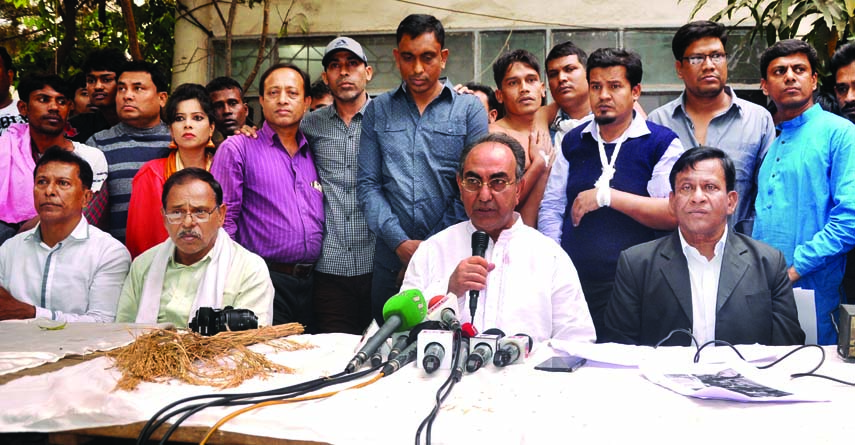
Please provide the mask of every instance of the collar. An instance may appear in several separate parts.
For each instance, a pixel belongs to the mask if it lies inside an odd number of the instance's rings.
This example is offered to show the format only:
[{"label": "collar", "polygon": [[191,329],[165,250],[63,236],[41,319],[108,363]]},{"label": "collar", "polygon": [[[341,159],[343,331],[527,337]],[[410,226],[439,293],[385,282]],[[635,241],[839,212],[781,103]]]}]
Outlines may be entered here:
[{"label": "collar", "polygon": [[[697,257],[703,257],[695,247],[688,244],[678,227],[677,231],[679,238],[683,254],[688,258],[691,253]],[[721,237],[714,247],[714,259],[720,258],[725,246],[726,241],[728,234],[728,228],[726,223],[725,228]]]},{"label": "collar", "polygon": [[[321,116],[328,119],[332,119],[336,117],[340,117],[336,108],[334,103],[332,106],[323,107],[315,112],[321,113]],[[363,115],[365,110],[367,106],[372,100],[369,94],[365,92],[367,99],[363,105],[357,112],[354,116],[359,115]]]},{"label": "collar", "polygon": [[[261,129],[258,133],[258,141],[261,141],[263,144],[273,146],[284,149],[284,146],[276,133],[269,125],[266,120],[263,124]],[[302,152],[308,149],[308,141],[301,129],[298,129],[295,135],[299,148],[298,152]],[[317,111],[320,112],[325,109],[322,109]],[[323,107],[326,108],[333,108],[331,107]]]},{"label": "collar", "polygon": [[189,265],[185,265],[177,262],[175,258],[175,250],[177,250],[177,246],[169,256],[168,267],[173,269],[184,268],[189,268],[196,267],[200,265],[209,263],[213,260],[212,255],[214,251],[213,245],[212,247],[206,254],[203,258],[198,261],[194,263]]},{"label": "collar", "polygon": [[[619,140],[622,140],[641,137],[651,133],[644,118],[642,118],[640,114],[633,111],[633,118],[630,125],[619,138],[614,141],[603,143],[615,143]],[[580,138],[586,133],[590,134],[595,141],[599,141],[599,136],[598,125],[593,118],[583,129],[580,134]]]},{"label": "collar", "polygon": [[[732,99],[729,107],[717,116],[723,115],[728,113],[735,109],[741,113],[742,111],[742,107],[738,100],[738,97],[735,91],[728,84],[724,88],[724,92]],[[688,115],[685,110],[686,106],[686,94],[684,90],[680,95],[676,104],[671,113],[673,118],[677,116],[678,112],[684,115]]]},{"label": "collar", "polygon": [[166,124],[162,121],[152,127],[148,128],[137,128],[120,121],[116,126],[117,129],[120,133],[134,135],[153,135],[160,134],[165,131],[167,135],[169,134],[169,130]]},{"label": "collar", "polygon": [[[515,232],[519,231],[521,227],[526,227],[519,213],[515,211],[513,211],[515,223],[509,228],[504,230],[500,233],[499,240],[503,240],[507,238],[512,236]],[[476,231],[478,230],[472,223],[471,219],[466,221],[466,229],[470,236]],[[492,238],[487,237],[489,240],[488,245],[493,244]]]},{"label": "collar", "polygon": [[[437,80],[442,84],[442,89],[439,94],[434,100],[436,100],[445,96],[452,97],[452,95],[457,94],[452,83],[448,79],[447,77],[441,77]],[[409,98],[411,98],[407,90],[406,83],[405,81],[402,81],[400,85],[394,91],[394,95],[402,94]]]},{"label": "collar", "polygon": [[[60,242],[63,243],[68,240],[75,240],[84,241],[89,238],[89,225],[85,217],[81,216],[80,220],[78,223],[69,235]],[[24,239],[28,241],[33,240],[38,243],[42,243],[41,230],[41,221],[34,228],[27,232]]]},{"label": "collar", "polygon": [[790,120],[779,123],[776,127],[781,130],[800,127],[806,123],[812,118],[817,116],[822,113],[822,109],[818,102],[814,104],[814,105],[798,116]]}]

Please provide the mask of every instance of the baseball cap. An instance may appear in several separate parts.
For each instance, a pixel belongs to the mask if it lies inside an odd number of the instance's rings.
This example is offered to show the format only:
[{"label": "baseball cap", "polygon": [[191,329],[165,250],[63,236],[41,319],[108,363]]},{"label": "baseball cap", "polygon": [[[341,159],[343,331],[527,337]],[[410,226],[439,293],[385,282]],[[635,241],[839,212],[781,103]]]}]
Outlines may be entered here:
[{"label": "baseball cap", "polygon": [[353,39],[348,37],[337,37],[330,42],[326,47],[322,61],[323,68],[326,68],[329,62],[329,56],[333,53],[339,50],[346,50],[352,53],[367,64],[368,62],[364,51],[361,45]]}]

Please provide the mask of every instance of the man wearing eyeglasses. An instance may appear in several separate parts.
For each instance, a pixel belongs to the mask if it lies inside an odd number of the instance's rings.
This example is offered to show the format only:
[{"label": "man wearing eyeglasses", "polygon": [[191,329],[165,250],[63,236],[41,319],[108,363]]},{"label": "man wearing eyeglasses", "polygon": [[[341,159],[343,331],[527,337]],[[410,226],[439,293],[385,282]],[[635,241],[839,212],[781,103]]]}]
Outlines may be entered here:
[{"label": "man wearing eyeglasses", "polygon": [[119,299],[116,321],[121,322],[152,323],[170,322],[179,327],[186,327],[200,306],[221,309],[227,306],[252,310],[258,318],[259,326],[272,324],[273,300],[273,286],[264,260],[232,240],[222,228],[225,218],[226,207],[223,203],[223,192],[220,185],[209,172],[198,168],[186,168],[175,173],[165,182],[162,195],[163,221],[170,238],[135,258]]},{"label": "man wearing eyeglasses", "polygon": [[[521,215],[513,210],[519,202],[525,156],[524,149],[516,139],[501,133],[491,133],[480,138],[462,150],[457,176],[462,202],[469,220],[454,225],[425,240],[413,256],[401,289],[420,289],[427,295],[453,293],[458,299],[458,318],[463,322],[471,322],[479,330],[497,327],[508,333],[525,332],[538,342],[553,338],[592,343],[595,339],[594,325],[589,314],[574,265],[564,251],[548,238],[522,222]],[[487,232],[489,239],[484,257],[472,256],[471,239],[476,230]],[[467,310],[468,290],[480,291],[474,321]]]},{"label": "man wearing eyeglasses", "polygon": [[725,151],[732,160],[736,169],[736,190],[740,198],[736,210],[729,218],[729,226],[738,232],[750,235],[754,217],[754,203],[757,190],[757,175],[762,159],[775,137],[774,125],[770,113],[762,107],[737,97],[732,88],[726,85],[728,72],[726,46],[727,38],[724,25],[709,21],[695,21],[682,26],[676,33],[672,41],[672,48],[677,76],[684,81],[685,90],[678,98],[649,113],[648,120],[667,127],[677,133],[683,145],[686,149],[702,145],[717,147]]}]

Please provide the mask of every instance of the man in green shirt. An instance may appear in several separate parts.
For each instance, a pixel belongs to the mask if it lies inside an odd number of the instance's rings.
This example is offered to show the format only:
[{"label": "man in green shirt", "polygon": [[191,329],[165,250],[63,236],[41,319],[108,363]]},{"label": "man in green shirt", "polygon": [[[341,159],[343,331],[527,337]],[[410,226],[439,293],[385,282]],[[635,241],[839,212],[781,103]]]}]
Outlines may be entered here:
[{"label": "man in green shirt", "polygon": [[226,211],[221,187],[209,172],[198,168],[186,168],[175,173],[165,182],[162,195],[163,221],[170,236],[167,240],[143,253],[135,260],[125,281],[119,301],[116,320],[120,322],[154,323],[169,322],[185,328],[199,307],[222,308],[226,306],[252,310],[258,318],[259,325],[270,325],[272,321],[273,288],[264,260],[231,240],[222,228]]}]

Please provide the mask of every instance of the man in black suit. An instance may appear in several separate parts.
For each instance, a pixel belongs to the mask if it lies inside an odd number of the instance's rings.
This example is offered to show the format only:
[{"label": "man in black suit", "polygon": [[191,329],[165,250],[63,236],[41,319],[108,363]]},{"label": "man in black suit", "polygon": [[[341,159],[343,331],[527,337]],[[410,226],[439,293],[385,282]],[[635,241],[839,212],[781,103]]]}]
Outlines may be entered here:
[{"label": "man in black suit", "polygon": [[[720,149],[701,146],[686,151],[673,166],[670,174],[671,192],[668,203],[678,222],[678,230],[669,236],[629,248],[621,253],[618,263],[614,292],[605,314],[606,331],[602,341],[653,346],[675,328],[690,329],[700,345],[714,339],[739,344],[791,345],[804,343],[805,336],[798,323],[797,312],[783,254],[770,246],[727,229],[727,219],[736,207],[738,196],[734,190],[735,172],[732,161]],[[664,345],[690,345],[690,338],[679,334],[671,337]]]}]

